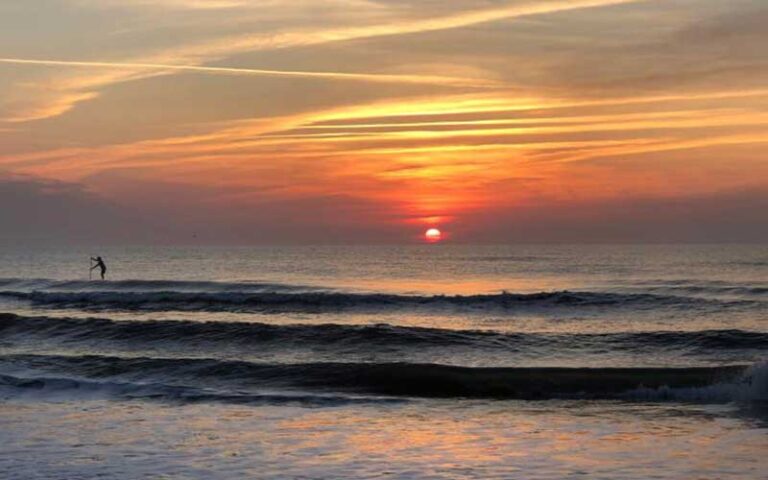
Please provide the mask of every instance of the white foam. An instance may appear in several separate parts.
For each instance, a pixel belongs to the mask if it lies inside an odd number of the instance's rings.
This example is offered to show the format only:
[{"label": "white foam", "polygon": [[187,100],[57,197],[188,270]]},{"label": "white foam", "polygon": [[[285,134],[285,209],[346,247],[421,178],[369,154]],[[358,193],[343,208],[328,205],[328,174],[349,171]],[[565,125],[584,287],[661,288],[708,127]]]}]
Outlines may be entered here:
[{"label": "white foam", "polygon": [[700,387],[681,387],[673,388],[666,386],[658,388],[640,388],[627,393],[623,396],[628,399],[654,401],[667,400],[702,403],[740,403],[747,404],[768,402],[768,359],[750,366],[736,381],[718,383]]}]

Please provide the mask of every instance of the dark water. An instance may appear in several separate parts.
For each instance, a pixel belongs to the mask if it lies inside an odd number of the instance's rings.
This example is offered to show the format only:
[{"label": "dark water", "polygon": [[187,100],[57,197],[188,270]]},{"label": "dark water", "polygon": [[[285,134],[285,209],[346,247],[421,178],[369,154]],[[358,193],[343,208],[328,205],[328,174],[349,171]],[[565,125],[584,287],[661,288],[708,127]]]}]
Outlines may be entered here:
[{"label": "dark water", "polygon": [[[763,246],[432,246],[410,247],[191,248],[9,249],[0,253],[0,435],[0,473],[9,478],[374,478],[565,478],[587,474],[588,478],[752,478],[765,467],[768,364],[768,249]],[[107,281],[88,281],[88,257],[103,254],[109,267]]]}]

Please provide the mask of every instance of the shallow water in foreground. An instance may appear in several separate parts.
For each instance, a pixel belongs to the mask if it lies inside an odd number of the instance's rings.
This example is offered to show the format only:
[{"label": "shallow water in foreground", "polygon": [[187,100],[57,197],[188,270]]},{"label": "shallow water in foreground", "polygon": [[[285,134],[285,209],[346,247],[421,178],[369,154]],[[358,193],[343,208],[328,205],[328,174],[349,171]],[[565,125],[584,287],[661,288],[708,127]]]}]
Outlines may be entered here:
[{"label": "shallow water in foreground", "polygon": [[[0,479],[294,479],[440,478],[757,479],[768,470],[768,248],[761,246],[432,246],[412,247],[176,248],[121,247],[102,250],[0,247]],[[88,255],[103,254],[110,268],[108,282],[87,280]]]},{"label": "shallow water in foreground", "polygon": [[21,479],[86,478],[134,479],[139,478],[194,479],[373,478],[424,479],[445,478],[524,479],[588,478],[603,479],[761,478],[768,467],[766,425],[729,407],[608,402],[549,401],[539,402],[500,401],[496,402],[419,400],[399,404],[312,408],[297,406],[249,406],[206,404],[179,405],[149,402],[119,402],[96,400],[85,402],[13,402],[0,409],[0,441],[4,446],[0,461],[0,477]]}]

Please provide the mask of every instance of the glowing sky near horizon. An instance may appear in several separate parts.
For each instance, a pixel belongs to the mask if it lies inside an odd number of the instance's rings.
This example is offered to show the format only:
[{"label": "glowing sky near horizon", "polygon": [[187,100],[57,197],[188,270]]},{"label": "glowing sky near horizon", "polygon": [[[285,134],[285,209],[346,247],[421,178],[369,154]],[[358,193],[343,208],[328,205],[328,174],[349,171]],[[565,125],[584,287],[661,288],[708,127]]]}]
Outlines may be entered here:
[{"label": "glowing sky near horizon", "polygon": [[725,201],[728,211],[748,210],[755,198],[764,201],[768,190],[768,32],[768,3],[752,0],[411,0],[33,0],[0,2],[0,179],[71,188],[91,198],[194,231],[212,225],[208,240],[281,241],[334,241],[340,235],[362,242],[419,240],[427,228],[438,227],[456,240],[504,241],[515,228],[537,230],[558,239],[558,219],[574,218],[586,225],[617,205],[629,205],[621,221],[629,225],[643,221],[635,206],[685,203],[697,216]]}]

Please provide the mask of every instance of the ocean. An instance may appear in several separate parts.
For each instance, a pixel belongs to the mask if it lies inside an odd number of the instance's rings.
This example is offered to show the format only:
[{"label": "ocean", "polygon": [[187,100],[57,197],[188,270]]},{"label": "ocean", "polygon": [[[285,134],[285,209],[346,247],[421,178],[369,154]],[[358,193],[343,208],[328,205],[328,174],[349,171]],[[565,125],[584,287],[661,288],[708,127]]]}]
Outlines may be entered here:
[{"label": "ocean", "polygon": [[[0,247],[0,478],[7,479],[511,479],[764,479],[768,468],[768,249],[763,245],[524,245],[492,246],[434,244],[406,246],[186,247]],[[89,279],[89,257],[102,255],[108,268],[107,280]]]}]

